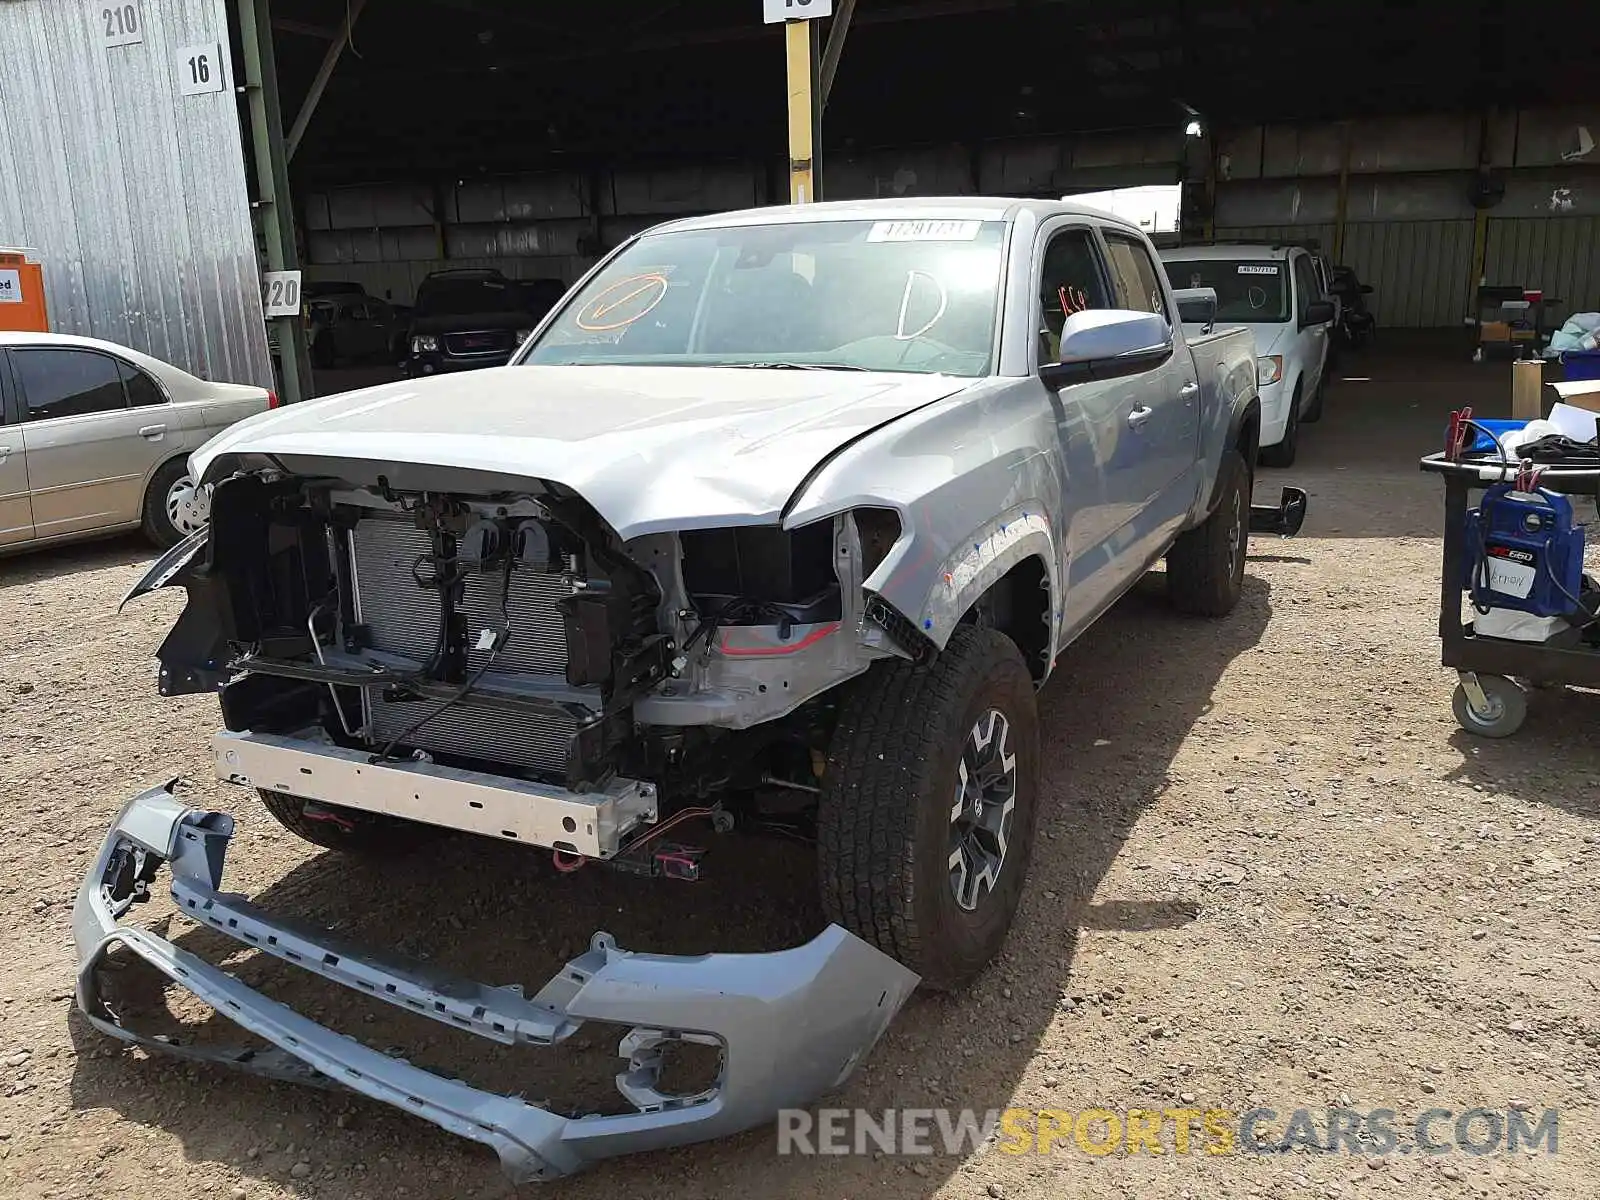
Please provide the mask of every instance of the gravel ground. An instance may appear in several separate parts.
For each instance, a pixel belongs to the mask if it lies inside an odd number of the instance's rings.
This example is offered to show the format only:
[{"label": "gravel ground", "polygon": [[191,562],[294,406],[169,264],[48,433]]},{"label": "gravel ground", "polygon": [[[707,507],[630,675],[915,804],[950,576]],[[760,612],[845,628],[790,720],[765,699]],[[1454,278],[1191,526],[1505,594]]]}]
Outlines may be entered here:
[{"label": "gravel ground", "polygon": [[[1050,1155],[778,1157],[772,1129],[688,1151],[642,1156],[554,1186],[565,1195],[862,1197],[1591,1196],[1600,1165],[1593,1134],[1600,1081],[1600,910],[1595,695],[1536,692],[1527,728],[1508,743],[1474,741],[1455,728],[1435,637],[1440,489],[1414,469],[1455,402],[1493,413],[1509,390],[1499,370],[1433,366],[1393,357],[1351,364],[1306,444],[1299,467],[1281,475],[1313,491],[1313,516],[1300,540],[1256,543],[1243,604],[1219,624],[1179,619],[1143,587],[1068,654],[1042,700],[1047,741],[1043,833],[1020,918],[1003,958],[964,998],[914,998],[837,1103],[870,1108],[1275,1109],[1274,1137],[1295,1108],[1393,1109],[1402,1125],[1427,1108],[1559,1109],[1559,1154],[1086,1154],[1069,1144]],[[462,838],[402,867],[356,867],[283,835],[256,805],[210,780],[206,744],[217,718],[210,700],[158,698],[150,658],[182,599],[161,594],[116,615],[116,603],[152,557],[140,544],[121,542],[0,561],[0,865],[7,966],[0,992],[0,1194],[9,1197],[468,1197],[506,1194],[492,1155],[374,1103],[175,1063],[108,1044],[71,1012],[70,897],[116,806],[140,787],[182,775],[191,796],[241,815],[228,882],[274,906],[497,982],[539,984],[599,926],[626,946],[686,952],[793,945],[821,927],[804,848],[762,843],[711,858],[714,886],[647,885],[598,871],[560,879],[533,854]],[[175,920],[179,940],[328,1023],[494,1087],[564,1100],[602,1090],[614,1059],[599,1035],[561,1056],[508,1055],[323,986]],[[225,1023],[174,1000],[201,1038],[226,1037]]]}]

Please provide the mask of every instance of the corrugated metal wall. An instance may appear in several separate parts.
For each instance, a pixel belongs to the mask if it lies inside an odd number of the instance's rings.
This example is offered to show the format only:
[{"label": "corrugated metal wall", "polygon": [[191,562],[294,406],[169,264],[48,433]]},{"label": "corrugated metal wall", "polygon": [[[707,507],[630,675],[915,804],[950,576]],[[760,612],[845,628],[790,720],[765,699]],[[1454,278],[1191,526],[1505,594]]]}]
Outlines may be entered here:
[{"label": "corrugated metal wall", "polygon": [[1342,259],[1375,289],[1370,302],[1381,325],[1407,327],[1453,326],[1474,315],[1475,172],[1484,158],[1505,192],[1488,212],[1484,275],[1489,283],[1525,284],[1562,298],[1564,312],[1600,307],[1600,151],[1585,148],[1584,132],[1600,128],[1600,106],[1502,111],[1485,128],[1476,114],[1374,119],[1342,125],[1258,126],[1223,132],[1217,145],[1216,235],[1220,238],[1318,239],[1330,254],[1335,248],[1341,172],[1348,166]]},{"label": "corrugated metal wall", "polygon": [[1525,217],[1492,219],[1488,225],[1485,272],[1490,283],[1520,284],[1542,288],[1548,296],[1562,300],[1558,315],[1563,318],[1579,311],[1600,311],[1600,216],[1577,217]]},{"label": "corrugated metal wall", "polygon": [[[310,279],[359,281],[373,294],[409,303],[419,282],[432,270],[463,266],[492,266],[515,278],[559,277],[571,284],[605,251],[639,230],[675,217],[762,205],[786,185],[782,177],[769,178],[769,163],[744,162],[638,169],[626,165],[600,171],[593,178],[574,172],[551,172],[447,184],[438,190],[415,180],[313,193],[304,198]],[[949,144],[823,154],[825,199],[983,194],[1057,197],[1072,191],[1178,181],[1184,141],[1177,130],[1164,133],[1095,133],[1051,140],[1016,140],[988,145],[976,156],[968,146]]]},{"label": "corrugated metal wall", "polygon": [[1426,220],[1351,223],[1346,226],[1343,261],[1354,269],[1360,279],[1375,289],[1367,301],[1381,327],[1429,328],[1458,325],[1471,310],[1470,280],[1474,227],[1471,220]]},{"label": "corrugated metal wall", "polygon": [[[1469,284],[1474,226],[1471,220],[1347,222],[1342,258],[1375,293],[1367,299],[1380,325],[1391,327],[1438,327],[1458,324],[1471,309]],[[1336,229],[1332,222],[1306,225],[1274,225],[1217,227],[1216,240],[1285,241],[1316,240],[1331,258],[1334,252]]]},{"label": "corrugated metal wall", "polygon": [[1304,225],[1264,225],[1217,227],[1214,232],[1216,241],[1258,242],[1270,244],[1294,241],[1316,241],[1325,252],[1332,253],[1336,228],[1332,223]]},{"label": "corrugated metal wall", "polygon": [[[106,46],[107,6],[90,0],[5,0],[0,3],[0,244],[34,249],[43,264],[53,329],[93,336],[134,347],[205,377],[272,386],[231,61],[225,0],[138,0],[142,42]],[[224,87],[198,96],[179,94],[180,50],[219,45]]]}]

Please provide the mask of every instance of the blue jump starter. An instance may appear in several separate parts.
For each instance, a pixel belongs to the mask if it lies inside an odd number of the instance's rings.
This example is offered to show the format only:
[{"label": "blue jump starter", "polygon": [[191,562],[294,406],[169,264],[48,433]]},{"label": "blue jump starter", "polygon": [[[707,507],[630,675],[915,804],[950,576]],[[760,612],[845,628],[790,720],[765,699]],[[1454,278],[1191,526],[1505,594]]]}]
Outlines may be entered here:
[{"label": "blue jump starter", "polygon": [[1487,487],[1478,507],[1466,513],[1467,576],[1463,583],[1478,610],[1510,609],[1542,617],[1568,616],[1577,610],[1583,571],[1584,529],[1574,524],[1572,503],[1562,495],[1541,490],[1531,493],[1519,492],[1512,483],[1500,483]]}]

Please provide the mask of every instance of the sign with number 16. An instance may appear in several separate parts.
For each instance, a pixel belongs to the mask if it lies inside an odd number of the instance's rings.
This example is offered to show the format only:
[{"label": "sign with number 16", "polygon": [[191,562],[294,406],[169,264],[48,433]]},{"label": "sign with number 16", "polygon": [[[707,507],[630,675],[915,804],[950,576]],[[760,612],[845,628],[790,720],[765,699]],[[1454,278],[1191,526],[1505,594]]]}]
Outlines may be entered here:
[{"label": "sign with number 16", "polygon": [[223,91],[226,82],[219,44],[212,43],[181,48],[178,53],[178,69],[181,95],[195,95]]},{"label": "sign with number 16", "polygon": [[833,0],[763,0],[764,12],[764,22],[769,24],[797,20],[819,19],[831,16],[833,9]]}]

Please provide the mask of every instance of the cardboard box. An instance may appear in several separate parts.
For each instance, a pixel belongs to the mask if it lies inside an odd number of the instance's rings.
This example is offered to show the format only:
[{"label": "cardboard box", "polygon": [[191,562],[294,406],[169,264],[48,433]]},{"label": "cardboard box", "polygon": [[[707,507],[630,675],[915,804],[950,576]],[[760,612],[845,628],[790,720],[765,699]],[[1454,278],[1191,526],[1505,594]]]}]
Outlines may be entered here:
[{"label": "cardboard box", "polygon": [[1518,360],[1512,364],[1512,382],[1511,415],[1513,419],[1528,421],[1538,419],[1544,414],[1541,391],[1543,384],[1543,364],[1541,360]]},{"label": "cardboard box", "polygon": [[1582,380],[1549,384],[1546,390],[1551,402],[1545,408],[1553,407],[1554,402],[1560,402],[1592,412],[1600,413],[1600,380]]}]

